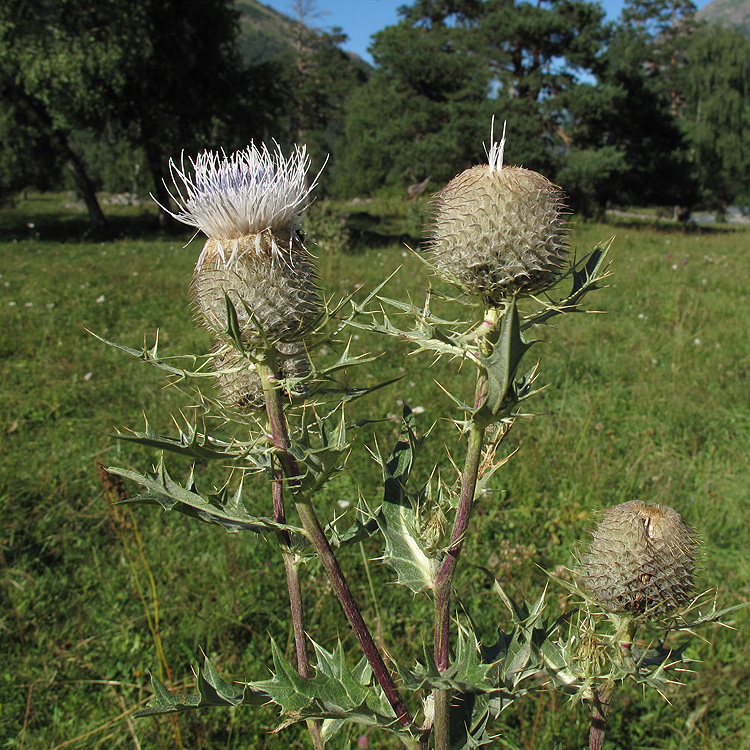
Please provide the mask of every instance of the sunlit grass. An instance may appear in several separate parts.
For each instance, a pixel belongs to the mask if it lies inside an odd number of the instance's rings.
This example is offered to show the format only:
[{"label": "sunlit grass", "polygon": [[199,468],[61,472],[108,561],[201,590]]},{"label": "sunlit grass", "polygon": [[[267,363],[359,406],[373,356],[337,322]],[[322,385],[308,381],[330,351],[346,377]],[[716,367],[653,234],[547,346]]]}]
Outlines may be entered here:
[{"label": "sunlit grass", "polygon": [[[158,331],[163,354],[203,353],[211,345],[206,333],[196,329],[188,291],[193,265],[202,244],[197,238],[129,233],[138,238],[87,242],[84,222],[67,217],[59,198],[39,197],[0,213],[2,265],[0,283],[0,498],[3,607],[0,628],[5,667],[0,676],[0,733],[9,748],[124,747],[193,748],[287,747],[307,742],[300,727],[269,736],[277,718],[270,709],[202,712],[179,717],[179,735],[170,719],[129,720],[124,711],[149,697],[148,670],[159,673],[160,657],[149,622],[157,608],[166,664],[178,685],[186,684],[203,648],[228,677],[263,679],[270,664],[269,633],[289,649],[289,622],[278,552],[273,545],[144,507],[119,517],[105,502],[95,462],[146,467],[157,458],[152,452],[114,441],[108,433],[118,426],[142,427],[142,411],[163,432],[190,400],[149,367],[96,341],[85,329],[137,349]],[[576,224],[572,241],[581,253],[613,235],[611,287],[588,298],[601,315],[575,315],[541,331],[536,351],[545,392],[529,404],[537,416],[518,421],[507,448],[518,450],[478,509],[457,588],[486,633],[506,618],[475,564],[490,568],[516,594],[539,595],[547,570],[569,564],[595,509],[634,498],[673,505],[695,526],[705,544],[699,585],[717,588],[724,606],[749,598],[750,460],[749,350],[747,343],[750,232],[739,230],[686,234],[661,228]],[[621,748],[740,748],[750,732],[747,691],[750,618],[742,611],[733,618],[734,631],[716,627],[690,649],[691,657],[704,661],[668,699],[624,691],[613,713],[607,741]],[[399,383],[356,405],[349,418],[380,420],[362,432],[359,442],[389,444],[397,433],[401,402],[425,409],[418,417],[421,430],[439,420],[420,472],[425,476],[435,461],[449,478],[445,446],[460,457],[448,399],[436,382],[463,394],[471,390],[470,376],[448,362],[433,367],[429,355],[409,356],[391,341],[361,335],[352,346],[385,355],[355,375],[365,385],[401,375]],[[375,204],[356,208],[384,229],[379,242],[320,257],[321,279],[329,295],[371,288],[399,265],[402,269],[385,291],[390,297],[422,299],[425,285],[424,267],[395,237],[415,234],[409,223],[425,206]],[[359,549],[343,559],[368,620],[379,612],[383,642],[392,653],[419,656],[422,638],[429,637],[429,605],[388,584],[390,573],[374,562],[368,563],[379,601],[373,602]],[[588,722],[581,708],[569,712],[562,697],[544,693],[518,701],[497,727],[510,748],[583,747]],[[355,644],[318,567],[311,564],[308,628],[324,645],[340,634],[353,653]],[[358,490],[378,500],[378,468],[358,445],[347,472],[319,498],[325,516],[340,511],[337,500],[354,501]],[[220,467],[196,467],[208,482],[223,482]],[[268,502],[267,486],[256,488],[260,508]],[[381,552],[374,541],[364,548],[371,559]],[[381,735],[370,735],[371,746],[387,747]],[[188,465],[170,458],[178,476]]]}]

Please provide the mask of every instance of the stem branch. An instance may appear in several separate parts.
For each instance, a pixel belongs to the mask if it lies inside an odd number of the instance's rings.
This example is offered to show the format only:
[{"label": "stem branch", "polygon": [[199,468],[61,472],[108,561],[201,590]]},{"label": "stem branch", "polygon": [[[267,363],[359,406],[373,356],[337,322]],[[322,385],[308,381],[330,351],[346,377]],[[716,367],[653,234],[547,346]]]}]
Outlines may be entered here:
[{"label": "stem branch", "polygon": [[[295,650],[298,672],[300,676],[307,679],[311,678],[311,671],[305,635],[305,622],[303,600],[298,565],[291,547],[291,538],[287,531],[279,530],[277,534],[285,571],[295,644]],[[272,483],[273,517],[275,521],[282,524],[286,522],[284,502],[284,478],[281,466],[274,466]],[[276,408],[281,406],[279,390],[270,387],[269,377],[263,379],[266,404],[272,435],[275,431],[271,425],[271,415],[276,413]],[[307,726],[315,750],[324,750],[325,744],[322,734],[322,723],[318,720],[307,720]],[[267,368],[266,376],[271,376],[272,372],[271,368]]]},{"label": "stem branch", "polygon": [[[401,725],[406,727],[413,723],[413,718],[397,688],[394,681],[379,652],[349,588],[344,575],[311,503],[306,499],[298,499],[295,504],[302,526],[320,558],[338,599],[380,686],[381,686]],[[283,412],[280,389],[274,387],[272,370],[261,363],[258,368],[264,384],[270,433],[288,486],[294,491],[300,472],[297,460],[290,452],[291,444],[286,419]]]},{"label": "stem branch", "polygon": [[[455,572],[470,521],[484,442],[485,426],[473,421],[469,434],[467,450],[461,486],[461,494],[454,522],[450,544],[443,564],[435,582],[435,629],[434,656],[437,668],[441,673],[445,671],[449,664],[450,630],[450,610]],[[436,750],[447,750],[450,746],[450,725],[449,721],[450,691],[436,688],[433,692],[435,711],[434,729]],[[480,407],[486,397],[487,377],[485,372],[480,372],[477,382],[475,401],[475,408]]]},{"label": "stem branch", "polygon": [[614,691],[614,682],[609,681],[594,693],[593,702],[593,711],[592,720],[589,738],[589,750],[603,750],[607,726],[609,712],[611,707],[612,696]]}]

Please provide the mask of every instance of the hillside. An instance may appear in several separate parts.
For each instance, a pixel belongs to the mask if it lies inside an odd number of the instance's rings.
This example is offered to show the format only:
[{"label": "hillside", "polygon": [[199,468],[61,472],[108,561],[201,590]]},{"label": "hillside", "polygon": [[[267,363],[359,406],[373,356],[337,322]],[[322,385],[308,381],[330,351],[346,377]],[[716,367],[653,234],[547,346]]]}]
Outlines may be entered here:
[{"label": "hillside", "polygon": [[[255,0],[236,0],[236,7],[240,14],[240,35],[238,47],[243,60],[247,65],[258,65],[284,54],[294,54],[300,43],[304,46],[316,46],[312,43],[322,30],[302,26],[293,18]],[[344,51],[351,63],[368,75],[371,69],[369,65],[354,53]]]},{"label": "hillside", "polygon": [[701,20],[711,23],[718,23],[727,26],[735,27],[742,30],[746,35],[750,36],[750,0],[713,0],[697,13],[696,17]]},{"label": "hillside", "polygon": [[298,33],[298,24],[289,17],[255,0],[238,0],[235,5],[240,13],[240,26],[241,32],[239,48],[244,61],[250,64],[260,64],[291,50]]}]

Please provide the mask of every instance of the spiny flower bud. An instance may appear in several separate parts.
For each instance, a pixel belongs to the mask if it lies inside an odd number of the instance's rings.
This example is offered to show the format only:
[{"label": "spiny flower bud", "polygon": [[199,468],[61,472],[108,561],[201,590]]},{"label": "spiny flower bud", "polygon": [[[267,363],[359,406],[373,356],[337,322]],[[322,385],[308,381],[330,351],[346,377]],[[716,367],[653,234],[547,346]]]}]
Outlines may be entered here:
[{"label": "spiny flower bud", "polygon": [[[194,274],[193,293],[199,315],[204,324],[219,337],[226,337],[228,324],[227,317],[226,294],[235,308],[244,344],[249,348],[261,346],[264,337],[272,342],[297,338],[300,331],[315,320],[321,307],[317,278],[312,258],[305,250],[296,234],[282,238],[264,232],[233,241],[208,239]],[[273,252],[273,246],[279,238],[289,242],[289,254]],[[235,261],[227,266],[226,256],[230,252],[235,254]]]},{"label": "spiny flower bud", "polygon": [[195,269],[193,291],[200,318],[207,327],[220,337],[227,337],[226,295],[230,299],[238,315],[243,340],[250,348],[261,346],[266,338],[273,344],[280,339],[296,338],[316,318],[321,306],[312,256],[305,249],[299,223],[309,194],[318,179],[306,186],[306,176],[310,163],[304,147],[297,147],[289,158],[284,157],[277,143],[275,155],[264,145],[260,149],[253,144],[229,156],[207,151],[190,162],[195,173],[190,176],[182,163],[180,169],[170,160],[170,170],[177,195],[169,193],[181,210],[170,214],[178,220],[202,230],[208,237]]},{"label": "spiny flower bud", "polygon": [[439,276],[458,285],[469,294],[483,297],[488,304],[496,306],[513,293],[531,294],[541,291],[555,283],[560,275],[567,257],[563,196],[560,189],[540,174],[524,168],[502,166],[505,136],[499,144],[493,142],[489,155],[489,163],[470,168],[457,176],[437,194],[430,248],[431,264]]},{"label": "spiny flower bud", "polygon": [[[224,353],[217,355],[214,362],[221,400],[228,407],[240,412],[248,412],[265,408],[265,399],[260,375],[256,366],[232,349]],[[305,378],[310,372],[310,361],[303,345],[296,343],[278,345],[277,370],[279,378],[300,379]],[[303,384],[296,384],[285,392],[289,397],[300,396],[304,391]]]},{"label": "spiny flower bud", "polygon": [[641,614],[647,610],[656,616],[665,614],[688,603],[691,598],[697,542],[692,530],[683,520],[678,512],[667,506],[645,504],[639,501],[630,501],[606,510],[593,532],[588,552],[583,559],[580,571],[583,584],[592,597],[608,610],[617,613]]}]

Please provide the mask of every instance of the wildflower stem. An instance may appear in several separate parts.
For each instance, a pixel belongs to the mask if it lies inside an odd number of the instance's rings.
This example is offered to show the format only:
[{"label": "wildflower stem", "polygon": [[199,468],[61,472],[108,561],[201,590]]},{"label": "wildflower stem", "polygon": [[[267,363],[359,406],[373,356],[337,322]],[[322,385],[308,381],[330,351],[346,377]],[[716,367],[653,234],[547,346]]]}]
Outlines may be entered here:
[{"label": "wildflower stem", "polygon": [[[435,629],[434,656],[437,668],[441,673],[445,671],[449,664],[450,630],[450,609],[454,576],[467,531],[472,511],[484,441],[485,425],[473,421],[469,433],[467,450],[461,486],[461,494],[454,522],[450,545],[435,584]],[[437,689],[433,693],[435,704],[435,719],[434,726],[436,750],[446,750],[450,747],[449,719],[450,691]],[[479,408],[486,398],[487,376],[485,371],[480,371],[477,382],[475,401],[475,408]]]},{"label": "wildflower stem", "polygon": [[[406,727],[413,723],[413,718],[397,688],[393,679],[380,654],[346,581],[344,574],[338,562],[312,505],[307,498],[295,498],[295,505],[302,527],[313,545],[331,582],[337,597],[368,661],[373,669],[373,673],[392,707],[400,724]],[[274,387],[274,370],[261,362],[258,369],[264,384],[270,434],[279,459],[286,484],[294,492],[300,472],[297,460],[290,452],[291,442],[281,400],[282,394],[280,389]]]},{"label": "wildflower stem", "polygon": [[375,644],[372,636],[361,614],[347,583],[344,575],[323,530],[312,506],[308,501],[299,501],[296,505],[302,526],[313,544],[331,582],[337,597],[368,661],[377,680],[394,710],[400,724],[407,726],[413,723],[413,718],[405,704]]},{"label": "wildflower stem", "polygon": [[609,712],[611,707],[611,703],[615,685],[613,681],[607,681],[600,689],[595,692],[593,700],[593,713],[589,739],[589,750],[603,750]]},{"label": "wildflower stem", "polygon": [[[296,563],[290,546],[291,542],[288,532],[280,530],[277,535],[282,553],[288,587],[296,651],[298,670],[299,674],[306,678],[310,676],[310,669],[306,646],[304,613],[298,567]],[[273,520],[282,524],[286,522],[283,492],[283,477],[280,467],[274,469],[273,488]]]},{"label": "wildflower stem", "polygon": [[[288,531],[280,530],[277,534],[285,570],[294,638],[298,673],[304,678],[310,678],[311,672],[305,636],[305,625],[304,610],[298,564],[291,549],[291,541]],[[281,466],[274,466],[272,483],[273,515],[274,521],[282,524],[286,522],[284,499],[284,478]],[[271,387],[273,379],[273,369],[267,368],[263,382],[268,415],[275,414],[274,400],[279,398],[280,394],[278,390]],[[324,750],[325,745],[322,735],[321,721],[309,720],[307,726],[315,750]],[[272,434],[276,431],[271,427]]]}]

